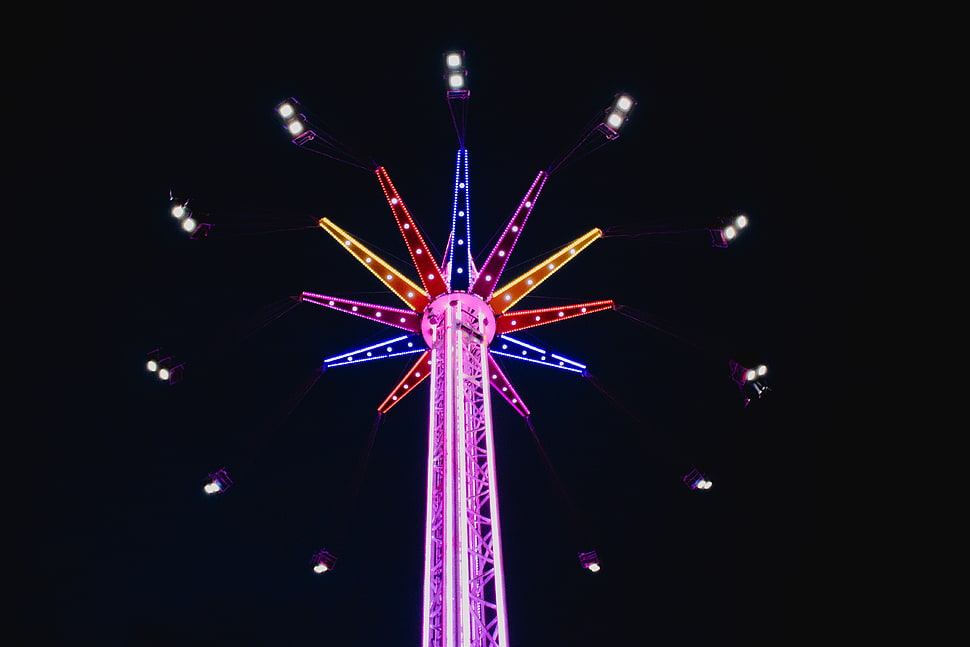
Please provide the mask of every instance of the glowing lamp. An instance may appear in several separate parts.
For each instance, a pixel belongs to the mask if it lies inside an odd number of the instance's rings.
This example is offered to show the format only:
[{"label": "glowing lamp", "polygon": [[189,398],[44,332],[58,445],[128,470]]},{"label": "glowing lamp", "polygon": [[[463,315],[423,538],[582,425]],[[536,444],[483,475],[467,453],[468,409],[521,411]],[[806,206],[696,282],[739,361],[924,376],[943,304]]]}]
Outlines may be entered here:
[{"label": "glowing lamp", "polygon": [[314,555],[311,561],[312,567],[315,573],[323,573],[333,569],[337,558],[325,550],[322,550]]},{"label": "glowing lamp", "polygon": [[724,239],[729,241],[735,238],[737,231],[734,226],[729,225],[725,227],[722,231]]},{"label": "glowing lamp", "polygon": [[161,349],[156,349],[149,353],[146,358],[146,366],[147,370],[154,373],[158,371],[159,367],[159,363],[161,359]]},{"label": "glowing lamp", "polygon": [[182,229],[190,234],[195,232],[198,227],[197,221],[191,217],[187,217],[182,223]]},{"label": "glowing lamp", "polygon": [[757,373],[755,369],[750,369],[745,372],[744,379],[747,383],[753,381],[757,377]]},{"label": "glowing lamp", "polygon": [[740,214],[734,221],[734,226],[739,229],[742,229],[747,226],[748,222],[747,218],[744,214]]},{"label": "glowing lamp", "polygon": [[459,73],[449,74],[448,81],[449,87],[452,89],[461,89],[464,85],[464,75]]},{"label": "glowing lamp", "polygon": [[578,556],[582,567],[594,573],[599,571],[601,567],[600,566],[597,553],[593,551],[578,554]]},{"label": "glowing lamp", "polygon": [[450,70],[457,70],[461,68],[462,62],[462,57],[461,53],[455,52],[450,52],[446,54],[445,59],[446,67]]},{"label": "glowing lamp", "polygon": [[180,219],[188,214],[189,212],[184,205],[180,204],[176,204],[171,211],[172,215],[177,219]]},{"label": "glowing lamp", "polygon": [[709,490],[713,483],[695,468],[692,468],[682,479],[684,483],[693,490]]},{"label": "glowing lamp", "polygon": [[288,119],[294,116],[295,112],[293,105],[288,102],[284,102],[278,106],[277,111],[280,116],[285,119]]},{"label": "glowing lamp", "polygon": [[763,376],[765,375],[767,371],[767,367],[764,365],[759,365],[756,370],[757,376]]},{"label": "glowing lamp", "polygon": [[208,475],[207,481],[203,487],[204,492],[210,495],[222,493],[227,489],[232,486],[233,482],[228,476],[224,469],[221,469],[216,472]]},{"label": "glowing lamp", "polygon": [[618,135],[620,130],[629,118],[629,115],[636,103],[631,96],[624,94],[618,94],[614,99],[613,105],[607,111],[607,116],[604,121],[600,124],[600,130],[610,139],[615,139]]}]

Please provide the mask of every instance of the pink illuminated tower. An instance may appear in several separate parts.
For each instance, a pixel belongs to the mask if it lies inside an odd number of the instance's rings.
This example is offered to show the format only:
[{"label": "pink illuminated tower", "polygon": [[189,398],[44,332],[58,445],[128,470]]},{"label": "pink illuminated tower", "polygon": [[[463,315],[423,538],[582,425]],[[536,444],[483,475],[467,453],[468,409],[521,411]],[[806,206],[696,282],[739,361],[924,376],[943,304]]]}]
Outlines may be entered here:
[{"label": "pink illuminated tower", "polygon": [[463,52],[448,52],[444,57],[448,104],[458,137],[451,230],[443,259],[435,258],[384,167],[356,163],[308,117],[300,104],[291,98],[276,108],[295,144],[373,171],[383,191],[412,260],[419,280],[413,281],[326,217],[318,224],[405,304],[400,308],[305,292],[300,299],[382,323],[401,331],[391,339],[325,359],[327,368],[414,353],[418,359],[377,409],[383,415],[426,380],[430,384],[422,635],[422,647],[504,647],[509,644],[492,418],[492,389],[525,418],[531,413],[494,358],[495,354],[583,374],[585,365],[513,337],[518,331],[612,308],[610,300],[531,310],[514,310],[517,303],[604,233],[595,227],[510,282],[500,283],[506,264],[550,174],[572,155],[616,138],[635,103],[628,95],[618,94],[567,154],[535,177],[480,267],[474,262],[471,247],[469,166],[465,140],[465,115],[468,96]]}]

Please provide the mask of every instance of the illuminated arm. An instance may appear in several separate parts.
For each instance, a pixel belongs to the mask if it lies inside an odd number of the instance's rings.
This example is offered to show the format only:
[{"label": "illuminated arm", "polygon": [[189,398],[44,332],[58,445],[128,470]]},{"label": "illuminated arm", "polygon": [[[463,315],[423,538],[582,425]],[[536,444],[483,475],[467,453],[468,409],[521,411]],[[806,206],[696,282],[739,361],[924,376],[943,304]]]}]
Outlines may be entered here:
[{"label": "illuminated arm", "polygon": [[300,297],[301,301],[315,304],[345,312],[415,333],[420,331],[421,314],[413,311],[340,298],[307,292],[303,292]]},{"label": "illuminated arm", "polygon": [[505,312],[544,281],[597,239],[603,236],[603,231],[597,228],[592,230],[568,244],[558,251],[493,294],[491,304],[494,312],[500,314]]},{"label": "illuminated arm", "polygon": [[409,306],[416,311],[422,311],[428,303],[427,293],[345,231],[326,218],[321,218],[318,225],[327,232],[393,292]]},{"label": "illuminated arm", "polygon": [[506,335],[499,335],[499,339],[495,340],[490,350],[492,354],[552,367],[581,374],[585,372],[586,366],[545,349],[539,348]]},{"label": "illuminated arm", "polygon": [[615,303],[611,300],[606,300],[559,307],[508,312],[497,318],[496,325],[496,333],[501,334],[543,325],[554,322],[613,308]]},{"label": "illuminated arm", "polygon": [[511,383],[502,371],[497,362],[490,354],[488,359],[489,363],[489,374],[491,386],[522,416],[526,416],[530,415],[530,411],[515,390]]},{"label": "illuminated arm", "polygon": [[505,229],[480,270],[475,282],[470,291],[487,301],[491,296],[495,286],[499,280],[511,253],[548,176],[544,171],[539,173],[507,224]]},{"label": "illuminated arm", "polygon": [[379,413],[385,413],[409,393],[429,375],[431,371],[431,366],[430,351],[426,350],[378,408]]},{"label": "illuminated arm", "polygon": [[413,219],[407,209],[384,168],[380,166],[375,172],[381,185],[409,251],[414,265],[418,271],[426,293],[432,298],[446,292],[447,285],[439,267],[429,250]]},{"label": "illuminated arm", "polygon": [[418,335],[403,335],[365,347],[352,350],[336,356],[325,359],[324,364],[327,368],[382,359],[421,352],[426,350],[422,337]]}]

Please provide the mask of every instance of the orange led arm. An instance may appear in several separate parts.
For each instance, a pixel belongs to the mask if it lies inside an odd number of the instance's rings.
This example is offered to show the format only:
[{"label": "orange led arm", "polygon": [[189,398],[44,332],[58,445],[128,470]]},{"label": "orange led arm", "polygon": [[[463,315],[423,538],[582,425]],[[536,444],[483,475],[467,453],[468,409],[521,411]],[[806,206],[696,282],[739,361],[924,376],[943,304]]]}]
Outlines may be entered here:
[{"label": "orange led arm", "polygon": [[615,303],[611,300],[606,300],[559,307],[509,312],[504,314],[497,318],[496,325],[496,333],[501,334],[525,329],[613,308]]},{"label": "orange led arm", "polygon": [[432,256],[415,223],[383,167],[378,167],[375,172],[380,182],[386,198],[399,227],[415,267],[418,271],[426,293],[432,298],[446,292],[448,287],[437,263]]},{"label": "orange led arm", "polygon": [[549,277],[597,239],[603,236],[602,230],[596,228],[573,241],[499,290],[495,292],[490,303],[494,312],[499,314],[505,312]]},{"label": "orange led arm", "polygon": [[409,371],[377,409],[381,414],[385,413],[409,393],[429,375],[431,371],[430,351],[425,351],[418,359]]},{"label": "orange led arm", "polygon": [[416,311],[422,311],[427,305],[429,301],[426,292],[407,278],[385,261],[327,218],[321,218],[318,225],[325,230],[404,302]]}]

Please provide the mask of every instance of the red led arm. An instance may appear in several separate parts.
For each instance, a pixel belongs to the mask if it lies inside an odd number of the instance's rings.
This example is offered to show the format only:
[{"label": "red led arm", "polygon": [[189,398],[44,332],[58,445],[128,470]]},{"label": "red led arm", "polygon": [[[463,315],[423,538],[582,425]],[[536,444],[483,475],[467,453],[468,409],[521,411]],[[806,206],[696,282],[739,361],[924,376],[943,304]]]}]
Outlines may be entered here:
[{"label": "red led arm", "polygon": [[383,167],[378,167],[375,172],[380,182],[386,198],[391,208],[415,267],[418,271],[423,285],[430,298],[437,296],[446,292],[448,287],[439,267],[430,252],[412,217],[408,211]]},{"label": "red led arm", "polygon": [[476,280],[470,291],[484,299],[489,300],[528,217],[549,175],[543,170],[538,175],[522,200],[490,254],[480,270]]},{"label": "red led arm", "polygon": [[405,376],[398,384],[381,404],[378,408],[379,413],[385,413],[409,393],[431,373],[431,366],[430,351],[425,351],[419,358]]},{"label": "red led arm", "polygon": [[300,298],[301,301],[323,306],[348,313],[412,332],[420,332],[421,314],[414,311],[323,295],[303,291]]},{"label": "red led arm", "polygon": [[614,304],[613,300],[606,300],[559,307],[508,312],[498,317],[496,323],[496,335],[525,329],[613,308]]},{"label": "red led arm", "polygon": [[530,415],[530,411],[500,368],[493,356],[489,355],[489,372],[490,382],[493,388],[508,401],[511,406],[524,417]]}]

